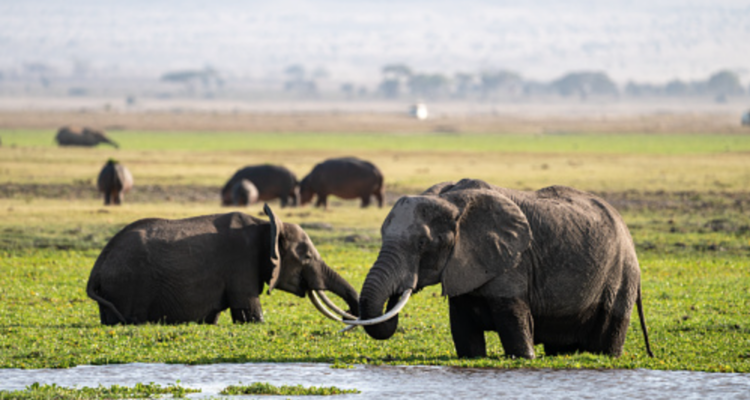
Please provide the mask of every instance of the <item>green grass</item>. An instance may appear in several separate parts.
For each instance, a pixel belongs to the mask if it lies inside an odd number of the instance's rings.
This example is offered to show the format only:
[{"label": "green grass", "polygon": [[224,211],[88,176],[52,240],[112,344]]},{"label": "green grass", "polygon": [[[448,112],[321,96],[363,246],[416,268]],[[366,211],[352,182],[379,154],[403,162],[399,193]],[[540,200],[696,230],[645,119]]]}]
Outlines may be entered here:
[{"label": "green grass", "polygon": [[114,399],[158,398],[167,394],[174,398],[182,398],[191,393],[200,393],[201,389],[192,389],[183,387],[177,384],[165,387],[152,383],[146,384],[138,383],[133,387],[114,385],[107,387],[101,386],[93,388],[86,387],[78,388],[71,388],[53,385],[34,383],[24,390],[14,391],[0,391],[0,400],[45,400],[49,399],[60,400]]},{"label": "green grass", "polygon": [[[269,150],[298,151],[335,150],[358,151],[437,151],[551,153],[567,152],[605,154],[709,154],[750,151],[750,136],[740,135],[717,135],[705,134],[681,135],[677,141],[673,134],[551,134],[544,135],[504,134],[479,134],[433,133],[429,134],[315,133],[179,132],[113,131],[107,135],[119,143],[122,149],[137,150],[182,150],[197,151]],[[28,130],[4,130],[0,132],[5,146],[54,147],[54,131]]]},{"label": "green grass", "polygon": [[279,386],[275,386],[268,383],[257,382],[250,385],[242,385],[230,386],[222,390],[219,394],[226,395],[270,395],[293,396],[302,396],[309,395],[326,396],[348,394],[357,394],[362,392],[355,389],[342,389],[335,387],[305,387],[301,385],[291,386],[285,385]]},{"label": "green grass", "polygon": [[[324,157],[350,153],[373,159],[384,171],[390,192],[415,193],[436,182],[472,176],[503,186],[534,189],[558,182],[607,193],[618,202],[635,240],[643,273],[644,306],[656,358],[647,358],[637,319],[632,320],[622,358],[585,354],[547,358],[539,345],[536,360],[505,359],[497,335],[487,333],[489,358],[466,360],[456,358],[448,323],[448,306],[438,287],[431,287],[414,296],[401,315],[399,328],[392,340],[374,341],[360,329],[344,334],[337,333],[342,327],[320,316],[308,301],[279,291],[261,297],[267,322],[255,325],[233,325],[225,312],[217,326],[190,324],[175,326],[150,325],[105,327],[99,324],[97,305],[85,295],[85,284],[96,257],[107,240],[125,224],[144,217],[174,218],[228,211],[215,201],[171,201],[158,198],[129,202],[118,208],[102,208],[99,198],[49,198],[32,191],[0,198],[0,368],[63,368],[77,365],[146,362],[198,364],[225,362],[326,362],[339,367],[354,364],[415,364],[510,368],[638,368],[750,373],[750,207],[750,167],[746,152],[750,139],[743,136],[673,135],[653,136],[508,136],[434,135],[436,142],[425,142],[423,135],[395,135],[404,140],[397,145],[388,141],[392,135],[315,135],[332,141],[311,144],[300,140],[306,135],[186,134],[179,137],[176,150],[166,149],[177,133],[113,132],[124,150],[52,148],[50,133],[4,132],[0,158],[0,187],[9,181],[19,185],[90,184],[107,158],[114,155],[133,171],[137,185],[154,184],[220,186],[239,166],[257,162],[285,163],[301,176]],[[283,221],[299,223],[329,222],[333,229],[307,229],[323,257],[358,289],[379,250],[379,227],[390,207],[359,209],[356,202],[336,201],[328,211],[311,208],[275,209]],[[376,142],[390,150],[364,149]],[[260,205],[244,210],[257,216]],[[452,145],[462,152],[446,151]],[[357,242],[345,240],[359,234]]]}]

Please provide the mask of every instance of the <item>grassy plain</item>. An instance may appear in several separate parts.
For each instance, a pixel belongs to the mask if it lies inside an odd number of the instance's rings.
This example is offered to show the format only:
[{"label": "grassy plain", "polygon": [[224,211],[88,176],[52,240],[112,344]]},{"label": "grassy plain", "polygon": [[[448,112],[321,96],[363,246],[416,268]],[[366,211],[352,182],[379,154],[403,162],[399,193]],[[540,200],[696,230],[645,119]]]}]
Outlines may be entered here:
[{"label": "grassy plain", "polygon": [[[423,364],[521,368],[639,368],[750,372],[750,183],[750,135],[619,135],[363,134],[111,132],[122,148],[68,149],[54,147],[50,131],[0,130],[0,303],[0,368],[68,367],[83,364],[158,362],[195,364],[225,362],[328,362],[340,366],[357,363]],[[391,204],[401,194],[417,193],[434,183],[470,177],[517,189],[536,189],[553,184],[564,184],[599,193],[621,210],[637,244],[642,269],[645,311],[656,359],[646,357],[637,317],[632,321],[623,356],[617,359],[589,354],[546,358],[540,346],[537,360],[506,360],[496,335],[487,334],[490,357],[483,359],[457,360],[448,328],[447,303],[435,286],[413,297],[400,319],[400,330],[390,341],[374,341],[360,330],[340,335],[336,324],[322,318],[307,301],[279,291],[261,298],[267,322],[259,325],[234,326],[225,314],[217,326],[100,326],[96,304],[85,296],[85,284],[92,264],[106,241],[125,224],[144,217],[177,218],[229,210],[218,206],[218,189],[235,170],[245,165],[265,162],[285,164],[302,178],[320,159],[351,154],[374,161],[384,172]],[[279,210],[277,202],[271,204],[284,221],[305,224],[321,255],[358,289],[379,249],[379,227],[389,208],[360,210],[355,202],[333,201],[328,212],[308,207]],[[96,174],[109,156],[121,160],[135,175],[136,189],[122,207],[105,209],[92,188]],[[245,211],[257,215],[262,206],[254,205]]]}]

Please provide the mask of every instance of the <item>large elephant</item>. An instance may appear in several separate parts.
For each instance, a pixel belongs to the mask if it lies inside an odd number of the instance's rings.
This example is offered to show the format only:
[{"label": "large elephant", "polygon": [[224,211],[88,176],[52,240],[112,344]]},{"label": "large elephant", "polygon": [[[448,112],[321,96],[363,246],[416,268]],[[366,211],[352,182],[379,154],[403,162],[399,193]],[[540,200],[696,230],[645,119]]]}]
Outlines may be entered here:
[{"label": "large elephant", "polygon": [[[372,338],[389,339],[397,329],[398,315],[410,293],[441,282],[443,294],[448,297],[451,332],[458,357],[486,357],[485,330],[498,332],[506,356],[535,358],[533,344],[543,344],[547,356],[584,351],[619,356],[622,351],[633,305],[637,304],[647,351],[652,356],[641,304],[640,270],[633,242],[625,224],[615,209],[596,196],[563,186],[553,186],[534,192],[524,192],[492,186],[482,181],[465,179],[457,183],[440,183],[418,196],[405,196],[396,203],[381,227],[382,245],[378,258],[366,277],[360,296],[361,324]],[[381,316],[386,302],[390,311]]]},{"label": "large elephant", "polygon": [[227,182],[221,190],[222,205],[228,206],[233,204],[232,193],[233,187],[239,182],[245,179],[253,183],[257,189],[258,193],[258,201],[268,201],[279,197],[281,202],[281,207],[287,206],[290,202],[295,207],[298,203],[298,181],[296,175],[291,171],[283,166],[269,165],[255,165],[253,166],[247,166],[237,171]]},{"label": "large elephant", "polygon": [[[358,295],[354,288],[323,261],[307,234],[296,224],[282,223],[266,204],[265,210],[271,221],[265,221],[240,213],[210,215],[178,220],[143,219],[126,226],[109,241],[95,263],[87,283],[87,295],[99,303],[101,323],[106,325],[157,322],[172,324],[189,322],[216,323],[221,312],[229,307],[234,323],[259,322],[264,320],[259,296],[267,283],[269,293],[275,288],[303,297],[307,293],[315,305],[329,317],[338,318],[320,303],[321,299],[346,319],[358,314]],[[322,293],[327,290],[346,300],[350,311],[346,312],[337,307]]]},{"label": "large elephant", "polygon": [[133,178],[129,170],[122,164],[110,158],[101,170],[97,180],[97,187],[99,192],[104,194],[104,204],[109,205],[113,203],[116,205],[120,205],[123,199],[123,195],[132,189],[133,183]]},{"label": "large elephant", "polygon": [[371,196],[375,196],[379,206],[383,206],[384,193],[383,174],[376,166],[367,161],[352,157],[330,159],[316,165],[313,169],[300,183],[300,189],[301,205],[311,202],[314,195],[318,195],[316,205],[327,208],[327,195],[333,195],[345,199],[361,199],[361,207],[367,207],[370,203]]},{"label": "large elephant", "polygon": [[55,138],[59,145],[60,146],[77,146],[92,147],[102,143],[109,144],[116,148],[119,148],[118,144],[107,137],[103,131],[93,129],[85,127],[81,129],[67,126],[60,128]]}]

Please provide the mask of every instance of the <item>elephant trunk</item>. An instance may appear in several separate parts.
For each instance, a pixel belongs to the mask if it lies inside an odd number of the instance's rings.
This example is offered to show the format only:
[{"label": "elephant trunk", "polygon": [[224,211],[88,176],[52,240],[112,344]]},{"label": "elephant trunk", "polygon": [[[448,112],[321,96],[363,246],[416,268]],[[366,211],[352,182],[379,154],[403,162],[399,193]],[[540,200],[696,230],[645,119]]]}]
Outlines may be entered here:
[{"label": "elephant trunk", "polygon": [[[387,301],[387,310],[392,309],[397,303],[402,293],[409,289],[415,289],[416,275],[409,270],[410,263],[404,259],[403,254],[408,254],[393,244],[384,244],[377,259],[366,278],[360,296],[360,320],[371,320],[382,315]],[[390,338],[395,332],[398,326],[398,314],[387,321],[372,325],[364,326],[365,330],[373,339],[384,340]]]},{"label": "elephant trunk", "polygon": [[308,284],[312,290],[327,290],[342,298],[347,304],[349,308],[349,313],[355,316],[359,316],[359,296],[354,287],[329,266],[323,263],[321,269],[320,279],[314,279],[308,280]]}]

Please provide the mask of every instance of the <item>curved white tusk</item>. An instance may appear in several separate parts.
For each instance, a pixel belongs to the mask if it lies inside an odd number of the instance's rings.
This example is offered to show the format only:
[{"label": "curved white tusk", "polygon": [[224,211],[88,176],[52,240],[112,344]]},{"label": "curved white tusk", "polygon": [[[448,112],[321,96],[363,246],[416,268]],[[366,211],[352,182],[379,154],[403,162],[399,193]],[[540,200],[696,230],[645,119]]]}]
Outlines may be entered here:
[{"label": "curved white tusk", "polygon": [[320,302],[314,291],[308,291],[308,296],[313,305],[325,316],[332,320],[339,322],[343,322],[343,320],[324,307]]},{"label": "curved white tusk", "polygon": [[405,306],[412,292],[412,289],[406,289],[401,296],[397,304],[389,311],[385,314],[379,317],[373,319],[367,320],[360,320],[358,319],[353,321],[349,320],[343,320],[344,323],[349,325],[356,326],[365,326],[378,324],[386,321],[392,318],[399,313],[401,309]]},{"label": "curved white tusk", "polygon": [[325,305],[333,311],[340,315],[345,319],[352,320],[357,320],[357,317],[346,312],[341,309],[331,301],[323,291],[317,290],[313,292],[322,300]]}]

